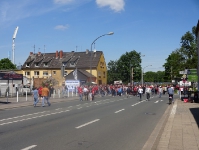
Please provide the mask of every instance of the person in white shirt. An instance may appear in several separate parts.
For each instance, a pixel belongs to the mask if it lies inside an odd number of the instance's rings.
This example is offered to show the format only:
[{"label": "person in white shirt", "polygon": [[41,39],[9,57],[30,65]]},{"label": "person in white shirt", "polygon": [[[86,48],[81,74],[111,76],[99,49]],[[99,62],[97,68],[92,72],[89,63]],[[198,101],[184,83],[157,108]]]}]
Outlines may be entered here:
[{"label": "person in white shirt", "polygon": [[162,92],[163,91],[161,86],[160,85],[158,89],[159,93],[159,98],[161,98]]},{"label": "person in white shirt", "polygon": [[141,86],[139,86],[138,92],[140,99],[141,102],[142,98],[143,90]]},{"label": "person in white shirt", "polygon": [[83,89],[84,96],[85,98],[84,97],[85,101],[87,100],[88,102],[88,89],[85,85]]},{"label": "person in white shirt", "polygon": [[151,90],[150,86],[147,86],[146,89],[146,97],[149,102],[150,99]]}]

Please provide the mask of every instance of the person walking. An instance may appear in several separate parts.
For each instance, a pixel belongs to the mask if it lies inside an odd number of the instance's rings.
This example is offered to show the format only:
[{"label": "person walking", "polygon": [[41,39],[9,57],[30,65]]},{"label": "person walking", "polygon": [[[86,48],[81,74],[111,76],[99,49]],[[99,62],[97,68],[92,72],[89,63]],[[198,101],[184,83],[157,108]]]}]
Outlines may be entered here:
[{"label": "person walking", "polygon": [[83,89],[84,97],[85,102],[87,100],[88,102],[88,95],[89,91],[87,87],[85,85]]},{"label": "person walking", "polygon": [[43,96],[42,103],[42,107],[45,107],[45,100],[47,102],[48,106],[51,106],[51,103],[49,101],[49,90],[46,85],[42,88],[42,98]]},{"label": "person walking", "polygon": [[83,101],[82,96],[83,98],[83,91],[81,86],[79,86],[77,90],[78,90],[79,98],[80,101]]},{"label": "person walking", "polygon": [[129,97],[131,90],[129,85],[126,91],[127,93],[127,99]]},{"label": "person walking", "polygon": [[36,86],[32,92],[32,95],[34,100],[34,104],[33,104],[35,108],[36,106],[36,105],[39,101],[39,94],[37,89]]},{"label": "person walking", "polygon": [[42,86],[41,86],[38,88],[39,100],[42,101],[42,97],[43,99],[42,94]]},{"label": "person walking", "polygon": [[148,102],[150,99],[151,90],[150,86],[147,86],[146,89],[146,96]]},{"label": "person walking", "polygon": [[138,92],[140,99],[141,102],[142,98],[143,90],[141,86],[139,86]]},{"label": "person walking", "polygon": [[162,88],[160,85],[158,89],[159,94],[159,98],[161,98],[163,89]]},{"label": "person walking", "polygon": [[169,104],[174,103],[173,98],[174,90],[171,85],[168,89],[169,99]]}]

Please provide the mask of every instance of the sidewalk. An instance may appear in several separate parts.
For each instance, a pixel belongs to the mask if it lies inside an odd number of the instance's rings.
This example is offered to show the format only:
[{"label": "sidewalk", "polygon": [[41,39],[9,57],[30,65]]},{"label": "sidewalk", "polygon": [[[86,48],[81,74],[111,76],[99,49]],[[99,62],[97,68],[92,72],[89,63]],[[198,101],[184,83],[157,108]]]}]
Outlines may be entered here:
[{"label": "sidewalk", "polygon": [[171,111],[166,124],[165,126],[162,134],[157,145],[157,146],[158,147],[153,149],[162,150],[198,150],[199,148],[199,132],[198,128],[199,118],[199,104],[197,103],[185,103],[182,101],[178,99],[179,100],[176,100],[172,107]]},{"label": "sidewalk", "polygon": [[[17,103],[17,99],[16,97],[8,98],[8,102],[7,104],[7,100],[6,96],[5,98],[0,98],[0,110],[7,109],[16,108],[18,107],[33,106],[33,100],[32,96],[28,96],[26,101],[26,97],[20,97],[19,96],[18,101]],[[71,97],[73,96],[69,97],[61,98],[55,97],[57,98],[50,97],[50,103],[54,103],[73,100],[77,100],[80,98],[77,96],[75,96]],[[41,105],[41,101],[39,101],[39,104],[38,102],[37,106]]]}]

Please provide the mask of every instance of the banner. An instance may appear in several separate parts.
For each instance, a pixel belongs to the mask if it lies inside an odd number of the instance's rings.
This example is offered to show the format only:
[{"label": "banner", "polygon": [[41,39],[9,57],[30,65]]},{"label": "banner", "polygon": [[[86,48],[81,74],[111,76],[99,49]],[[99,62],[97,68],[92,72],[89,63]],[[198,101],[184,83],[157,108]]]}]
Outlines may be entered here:
[{"label": "banner", "polygon": [[75,91],[76,90],[79,85],[80,87],[80,81],[78,80],[66,80],[65,83],[66,88],[67,87],[69,91]]},{"label": "banner", "polygon": [[0,73],[0,80],[23,80],[23,74],[19,74],[9,73]]}]

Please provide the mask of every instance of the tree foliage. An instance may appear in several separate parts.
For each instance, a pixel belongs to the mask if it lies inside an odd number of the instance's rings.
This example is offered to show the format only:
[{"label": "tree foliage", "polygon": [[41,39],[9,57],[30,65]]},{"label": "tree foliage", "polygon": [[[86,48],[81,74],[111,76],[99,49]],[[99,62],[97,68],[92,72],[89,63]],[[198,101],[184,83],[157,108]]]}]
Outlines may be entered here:
[{"label": "tree foliage", "polygon": [[127,52],[120,57],[119,60],[114,61],[110,61],[108,64],[108,83],[112,83],[117,80],[122,80],[124,84],[125,83],[129,83],[131,79],[131,75],[132,73],[131,71],[133,67],[133,74],[134,72],[133,79],[135,81],[140,81],[141,77],[141,54],[136,52],[134,49],[133,51],[129,52]]},{"label": "tree foliage", "polygon": [[16,69],[16,65],[15,65],[7,58],[3,58],[5,59],[1,59],[0,62],[0,70],[5,70],[12,69]]},{"label": "tree foliage", "polygon": [[55,86],[58,84],[58,81],[52,77],[49,77],[49,78],[43,81],[42,84],[43,87],[46,86],[48,87]]},{"label": "tree foliage", "polygon": [[183,71],[186,69],[192,69],[197,68],[197,56],[198,58],[197,49],[197,44],[195,32],[196,28],[195,25],[192,29],[192,32],[189,31],[184,34],[181,38],[181,47],[172,52],[168,57],[167,56],[166,62],[163,66],[165,67],[165,80],[170,81],[173,79],[178,78],[183,75],[179,75],[179,71]]}]

